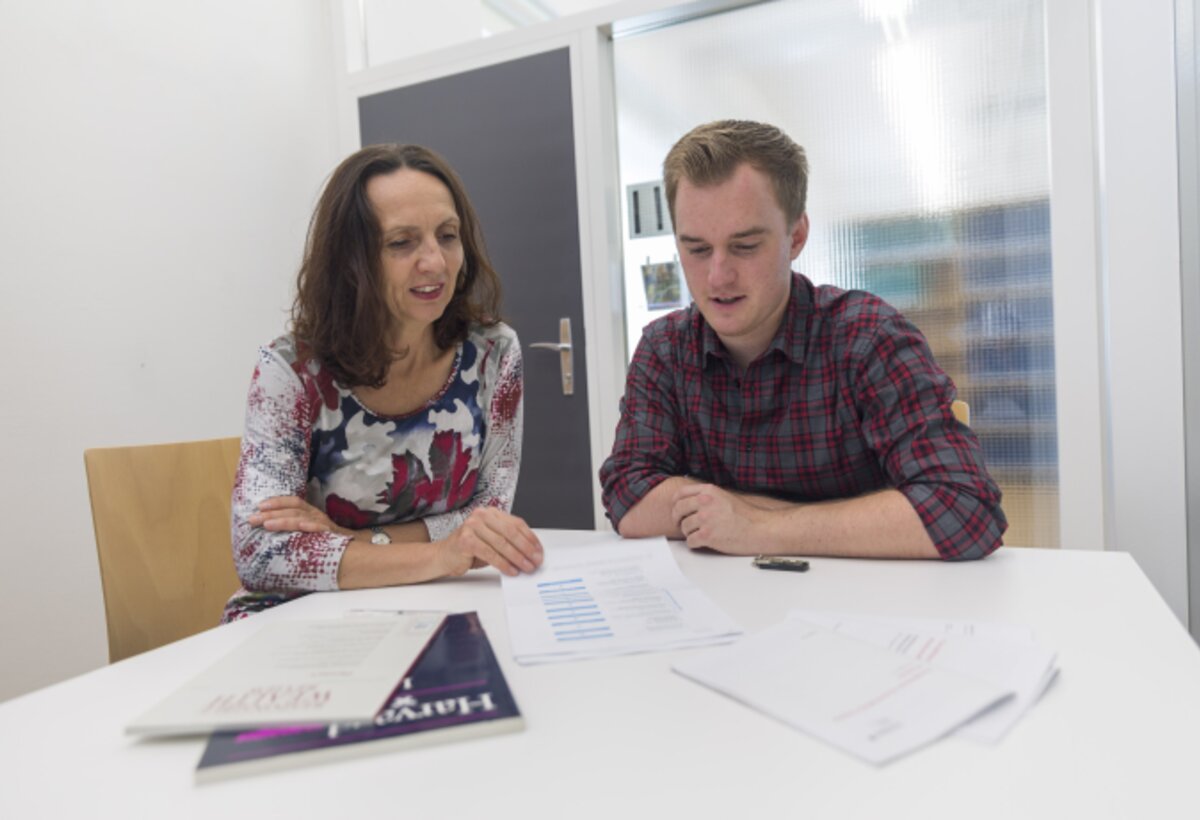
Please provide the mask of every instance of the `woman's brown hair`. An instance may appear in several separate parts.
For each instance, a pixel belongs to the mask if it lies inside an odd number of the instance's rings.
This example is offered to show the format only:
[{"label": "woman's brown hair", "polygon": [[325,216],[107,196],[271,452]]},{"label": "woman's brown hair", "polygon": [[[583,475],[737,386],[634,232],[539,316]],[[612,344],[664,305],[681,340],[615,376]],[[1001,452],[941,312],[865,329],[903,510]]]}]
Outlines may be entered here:
[{"label": "woman's brown hair", "polygon": [[471,324],[494,325],[499,319],[500,281],[487,256],[478,220],[463,185],[448,163],[433,151],[417,145],[386,144],[366,147],[345,159],[330,176],[310,222],[303,261],[297,279],[297,293],[292,309],[292,331],[296,338],[343,386],[383,386],[389,366],[399,353],[388,348],[388,331],[393,320],[381,272],[382,232],[365,190],[370,179],[408,167],[439,179],[451,193],[460,222],[460,234],[464,252],[463,268],[450,303],[433,327],[436,344],[444,350],[465,340]]}]

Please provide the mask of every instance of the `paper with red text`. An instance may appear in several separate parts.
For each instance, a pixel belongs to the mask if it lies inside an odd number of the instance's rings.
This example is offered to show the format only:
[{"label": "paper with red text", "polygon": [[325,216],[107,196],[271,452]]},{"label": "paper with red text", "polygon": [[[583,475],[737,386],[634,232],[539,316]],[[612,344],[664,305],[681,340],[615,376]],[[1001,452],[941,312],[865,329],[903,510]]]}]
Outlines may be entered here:
[{"label": "paper with red text", "polygon": [[819,625],[790,618],[727,647],[708,650],[673,664],[674,670],[785,723],[874,764],[884,764],[942,737],[1013,694],[999,686],[918,660],[911,659]]},{"label": "paper with red text", "polygon": [[1058,672],[1056,651],[1039,642],[1030,627],[1012,624],[944,619],[886,617],[834,612],[792,610],[787,617],[823,626],[910,658],[929,662],[948,669],[988,681],[1014,693],[1014,697],[994,707],[956,730],[955,735],[975,741],[993,744],[999,742],[1043,694]]}]

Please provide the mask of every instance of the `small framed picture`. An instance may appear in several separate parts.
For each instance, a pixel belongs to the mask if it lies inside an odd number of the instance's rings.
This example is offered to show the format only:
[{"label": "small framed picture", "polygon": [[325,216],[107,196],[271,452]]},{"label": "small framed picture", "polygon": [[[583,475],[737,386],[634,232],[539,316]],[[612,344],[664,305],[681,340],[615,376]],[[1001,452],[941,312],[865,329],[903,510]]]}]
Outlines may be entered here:
[{"label": "small framed picture", "polygon": [[647,261],[642,267],[643,280],[648,309],[653,310],[673,309],[683,307],[683,289],[677,261],[653,262]]}]

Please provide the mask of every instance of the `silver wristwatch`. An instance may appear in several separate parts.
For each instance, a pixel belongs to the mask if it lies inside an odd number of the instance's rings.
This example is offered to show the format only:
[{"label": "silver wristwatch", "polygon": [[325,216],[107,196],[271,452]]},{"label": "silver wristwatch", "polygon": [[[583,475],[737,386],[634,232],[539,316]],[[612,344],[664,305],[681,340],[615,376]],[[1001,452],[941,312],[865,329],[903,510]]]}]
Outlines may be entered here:
[{"label": "silver wristwatch", "polygon": [[384,545],[392,543],[392,540],[386,531],[378,526],[371,526],[372,533],[371,540],[371,544]]}]

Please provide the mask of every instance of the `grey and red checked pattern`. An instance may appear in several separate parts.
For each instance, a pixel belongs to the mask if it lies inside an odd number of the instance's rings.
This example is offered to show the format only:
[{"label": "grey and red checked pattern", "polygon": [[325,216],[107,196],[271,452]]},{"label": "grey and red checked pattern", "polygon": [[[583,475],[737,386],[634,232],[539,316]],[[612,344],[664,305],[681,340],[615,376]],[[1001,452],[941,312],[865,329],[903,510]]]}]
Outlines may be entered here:
[{"label": "grey and red checked pattern", "polygon": [[691,476],[724,487],[802,502],[848,498],[891,486],[909,498],[943,558],[960,560],[982,558],[998,547],[1007,523],[1000,505],[1001,493],[986,470],[976,434],[953,418],[954,384],[936,363],[924,337],[899,311],[869,293],[815,285],[797,272],[783,323],[767,351],[742,374],[694,305],[651,323],[645,330],[629,369],[614,449],[600,470],[604,506],[614,525],[656,485],[670,476]]}]

